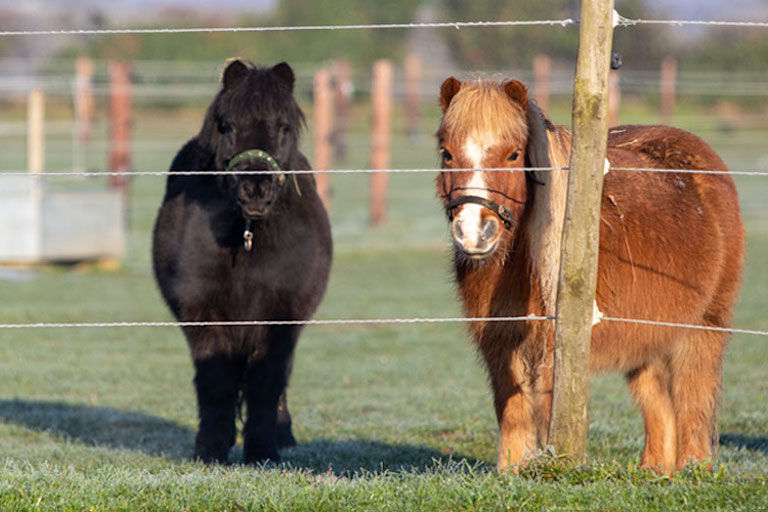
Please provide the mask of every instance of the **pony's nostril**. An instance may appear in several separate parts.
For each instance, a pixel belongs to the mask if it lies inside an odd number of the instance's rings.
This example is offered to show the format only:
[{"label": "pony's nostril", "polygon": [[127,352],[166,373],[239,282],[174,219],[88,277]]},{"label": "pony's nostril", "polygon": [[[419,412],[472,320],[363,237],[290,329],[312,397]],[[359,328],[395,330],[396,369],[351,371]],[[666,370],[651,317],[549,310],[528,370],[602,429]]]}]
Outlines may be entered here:
[{"label": "pony's nostril", "polygon": [[460,219],[456,219],[453,223],[453,227],[454,237],[458,240],[460,240],[464,238],[464,234],[462,228],[462,222]]},{"label": "pony's nostril", "polygon": [[256,195],[256,188],[253,183],[245,181],[241,183],[239,187],[239,196],[242,201],[248,201],[253,199]]},{"label": "pony's nostril", "polygon": [[481,230],[481,239],[487,242],[493,240],[497,233],[499,228],[499,223],[496,219],[489,218],[484,221]]}]

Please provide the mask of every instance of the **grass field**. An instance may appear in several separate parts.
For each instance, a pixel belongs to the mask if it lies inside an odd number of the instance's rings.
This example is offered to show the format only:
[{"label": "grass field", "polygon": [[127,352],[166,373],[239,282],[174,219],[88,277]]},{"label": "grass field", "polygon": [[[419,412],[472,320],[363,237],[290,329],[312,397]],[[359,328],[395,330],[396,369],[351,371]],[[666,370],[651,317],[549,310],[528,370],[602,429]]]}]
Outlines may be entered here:
[{"label": "grass field", "polygon": [[[494,470],[496,425],[484,372],[460,324],[366,327],[308,327],[300,343],[288,396],[299,446],[283,451],[284,464],[255,468],[238,465],[242,454],[235,448],[232,466],[207,467],[191,460],[197,418],[191,364],[181,332],[173,328],[0,330],[0,510],[477,510],[596,509],[619,510],[768,510],[768,378],[768,338],[734,335],[726,357],[718,458],[713,474],[695,467],[669,479],[636,469],[643,442],[642,422],[619,375],[600,376],[592,379],[588,464],[570,469],[558,458],[547,457],[525,469],[522,475],[499,474]],[[390,218],[384,227],[367,227],[367,177],[334,177],[332,221],[336,248],[331,283],[317,318],[452,316],[460,314],[449,273],[449,248],[443,215],[432,191],[431,175],[391,176]],[[143,177],[133,183],[131,230],[126,258],[117,270],[88,265],[0,269],[0,323],[170,320],[153,282],[149,266],[149,231],[164,187],[162,178]],[[768,178],[738,179],[748,236],[748,265],[734,325],[741,328],[768,330]],[[135,169],[166,169],[176,146],[194,131],[198,119],[138,119],[137,138],[163,142],[156,149],[136,152]],[[715,143],[731,167],[766,167],[765,150],[737,132],[722,132]],[[430,125],[421,139],[396,138],[392,167],[431,167],[436,160]],[[67,168],[68,139],[50,145],[50,168]],[[6,145],[1,166],[10,170],[23,163],[23,156]],[[346,167],[367,167],[365,144],[358,144]],[[684,126],[695,131],[715,128],[698,125]]]}]

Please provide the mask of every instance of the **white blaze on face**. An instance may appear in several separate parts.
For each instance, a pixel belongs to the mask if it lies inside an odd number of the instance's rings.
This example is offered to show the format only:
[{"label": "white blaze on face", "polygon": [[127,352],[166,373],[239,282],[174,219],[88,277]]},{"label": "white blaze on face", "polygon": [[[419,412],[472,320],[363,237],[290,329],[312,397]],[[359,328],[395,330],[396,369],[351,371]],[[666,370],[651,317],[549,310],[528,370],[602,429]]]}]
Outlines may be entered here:
[{"label": "white blaze on face", "polygon": [[[468,249],[475,247],[480,243],[480,233],[482,222],[482,215],[483,207],[477,204],[468,203],[460,207],[455,218],[461,222],[462,244]],[[467,141],[462,149],[465,158],[475,170],[483,168],[483,162],[488,148],[495,143],[490,133],[474,133]],[[466,190],[461,191],[460,195],[471,195],[489,199],[486,180],[483,172],[473,172],[470,181],[465,185]]]},{"label": "white blaze on face", "polygon": [[476,135],[468,139],[463,149],[465,157],[469,160],[473,168],[482,168],[482,164],[485,154],[487,148],[484,144],[484,139]]}]

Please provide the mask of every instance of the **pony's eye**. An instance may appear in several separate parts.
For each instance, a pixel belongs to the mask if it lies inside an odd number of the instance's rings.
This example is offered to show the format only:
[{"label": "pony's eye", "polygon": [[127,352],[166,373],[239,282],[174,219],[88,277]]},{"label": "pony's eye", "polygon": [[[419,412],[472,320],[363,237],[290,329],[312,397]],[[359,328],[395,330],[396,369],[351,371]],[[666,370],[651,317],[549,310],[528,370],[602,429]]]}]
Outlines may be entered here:
[{"label": "pony's eye", "polygon": [[516,161],[519,157],[519,152],[517,151],[515,151],[509,155],[507,159],[507,160],[511,162]]},{"label": "pony's eye", "polygon": [[226,134],[232,131],[232,126],[223,119],[219,118],[217,121],[217,128],[220,134]]},{"label": "pony's eye", "polygon": [[440,152],[442,156],[443,162],[447,163],[452,161],[453,157],[450,152],[446,149],[445,148],[441,148]]}]

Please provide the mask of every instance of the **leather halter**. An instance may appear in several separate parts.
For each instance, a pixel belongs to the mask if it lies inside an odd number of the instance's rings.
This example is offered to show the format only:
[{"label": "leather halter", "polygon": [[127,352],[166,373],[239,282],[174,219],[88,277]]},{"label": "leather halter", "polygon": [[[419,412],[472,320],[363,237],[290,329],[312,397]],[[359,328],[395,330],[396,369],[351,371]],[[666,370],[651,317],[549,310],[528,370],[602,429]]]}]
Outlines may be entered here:
[{"label": "leather halter", "polygon": [[[285,181],[285,174],[274,157],[265,151],[260,149],[250,149],[237,154],[228,161],[225,171],[229,172],[242,162],[251,159],[260,159],[268,163],[269,170],[274,172],[277,176],[279,186],[283,185]],[[253,245],[253,233],[251,229],[252,220],[246,217],[245,222],[245,227],[243,235],[243,244],[246,252],[250,252]],[[301,192],[299,188],[297,179],[295,173],[293,176],[297,193],[301,196]]]},{"label": "leather halter", "polygon": [[253,159],[260,159],[266,161],[270,171],[277,173],[279,185],[282,185],[285,180],[285,176],[276,159],[264,150],[258,149],[250,149],[237,154],[232,157],[227,164],[225,171],[229,172],[240,163],[246,160]]},{"label": "leather halter", "polygon": [[451,201],[445,208],[451,221],[453,218],[453,209],[464,204],[477,204],[495,213],[503,223],[505,228],[509,229],[516,224],[516,222],[510,210],[504,206],[489,199],[477,196],[466,195],[462,195]]}]

